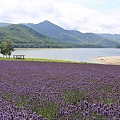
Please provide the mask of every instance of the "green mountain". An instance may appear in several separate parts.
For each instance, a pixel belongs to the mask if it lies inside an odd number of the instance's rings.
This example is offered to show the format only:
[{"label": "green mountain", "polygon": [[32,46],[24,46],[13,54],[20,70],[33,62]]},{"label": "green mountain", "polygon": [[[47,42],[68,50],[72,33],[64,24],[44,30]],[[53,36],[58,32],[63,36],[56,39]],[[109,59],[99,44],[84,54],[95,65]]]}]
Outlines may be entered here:
[{"label": "green mountain", "polygon": [[117,47],[118,48],[120,48],[120,34],[98,34],[103,37],[111,40],[117,42],[116,48]]},{"label": "green mountain", "polygon": [[68,33],[70,32],[66,30],[48,21],[45,21],[39,24],[24,24],[27,26],[44,35],[57,40],[61,43],[64,44],[69,44],[73,46],[74,48],[75,46],[76,45],[81,45],[81,46],[86,44],[83,40],[71,34]]},{"label": "green mountain", "polygon": [[78,48],[83,47],[113,47],[120,46],[120,36],[119,34],[115,35],[109,34],[106,35],[102,34],[86,33],[82,33],[78,31],[74,30],[66,30],[46,20],[47,21],[42,22],[38,24],[29,23],[25,24],[14,24],[4,23],[0,23],[0,41],[4,41],[7,39],[11,39],[14,43],[14,47],[22,47],[28,48],[32,47],[37,48],[61,48],[66,47],[66,48],[70,47],[74,47]]},{"label": "green mountain", "polygon": [[105,38],[111,39],[111,40],[120,42],[120,34],[99,34],[99,35],[104,37]]},{"label": "green mountain", "polygon": [[4,40],[9,39],[13,41],[14,43],[14,47],[31,48],[31,47],[34,48],[32,47],[36,48],[57,47],[64,47],[65,45],[60,44],[57,42],[58,41],[51,38],[46,37],[46,36],[41,34],[26,26],[19,24],[13,24],[8,26],[2,27],[0,27],[0,40],[2,41],[6,41]]},{"label": "green mountain", "polygon": [[11,24],[9,23],[0,23],[0,27],[5,26],[7,26]]},{"label": "green mountain", "polygon": [[91,33],[82,33],[78,31],[72,30],[66,30],[46,20],[47,21],[42,22],[38,24],[26,24],[26,26],[27,26],[42,34],[55,39],[59,40],[59,42],[67,43],[71,44],[75,47],[115,47],[118,43],[118,41],[114,41],[108,38],[106,38],[102,36]]}]

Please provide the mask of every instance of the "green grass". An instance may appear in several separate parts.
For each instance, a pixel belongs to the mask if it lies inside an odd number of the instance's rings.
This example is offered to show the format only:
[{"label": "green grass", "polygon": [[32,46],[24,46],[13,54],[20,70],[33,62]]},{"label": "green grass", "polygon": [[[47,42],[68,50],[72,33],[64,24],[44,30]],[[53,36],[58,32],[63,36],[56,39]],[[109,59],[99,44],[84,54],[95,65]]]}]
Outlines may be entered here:
[{"label": "green grass", "polygon": [[12,58],[7,58],[3,57],[5,58],[1,57],[0,56],[0,60],[15,60]]},{"label": "green grass", "polygon": [[3,98],[4,100],[8,100],[12,98],[12,93],[4,92],[3,94]]},{"label": "green grass", "polygon": [[56,62],[69,63],[75,63],[88,64],[85,62],[79,62],[67,60],[61,60],[53,59],[39,58],[28,58],[22,59],[8,58],[4,58],[0,57],[0,60],[8,60],[13,61],[11,60],[16,61],[20,61],[18,60],[22,61],[20,60],[25,61],[32,61],[45,62]]},{"label": "green grass", "polygon": [[28,106],[27,105],[27,100],[29,99],[29,95],[23,95],[25,96],[22,95],[18,97],[20,98],[13,103],[15,104],[20,107],[20,108]]},{"label": "green grass", "polygon": [[44,116],[49,119],[51,119],[55,118],[56,114],[58,114],[59,109],[58,111],[59,108],[58,105],[52,102],[47,101],[46,104],[47,102],[46,106],[41,106],[38,112],[37,113],[38,115],[42,114]]},{"label": "green grass", "polygon": [[34,61],[47,62],[62,62],[71,63],[75,63],[75,61],[63,60],[51,59],[39,58],[25,58],[26,61]]},{"label": "green grass", "polygon": [[32,112],[36,112],[37,115],[42,115],[49,119],[55,118],[56,114],[58,114],[58,109],[59,109],[58,105],[52,102],[47,101],[46,100],[44,104],[40,106],[40,104],[39,106],[40,100],[38,99],[34,99],[30,101],[29,100],[29,96],[27,95],[23,96],[20,96],[19,100],[14,102],[16,103],[15,104],[20,107],[20,108],[25,107],[27,108],[29,105],[33,107],[31,107]]},{"label": "green grass", "polygon": [[63,91],[63,95],[66,102],[70,102],[74,104],[75,106],[79,101],[84,99],[86,95],[86,91],[78,90],[69,90],[67,91]]}]

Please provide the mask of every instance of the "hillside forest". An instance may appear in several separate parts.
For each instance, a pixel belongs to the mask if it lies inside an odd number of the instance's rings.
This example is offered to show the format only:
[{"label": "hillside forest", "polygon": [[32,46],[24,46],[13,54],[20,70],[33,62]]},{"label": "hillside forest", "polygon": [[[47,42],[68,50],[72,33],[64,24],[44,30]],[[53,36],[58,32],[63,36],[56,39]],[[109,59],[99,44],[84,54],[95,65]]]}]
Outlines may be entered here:
[{"label": "hillside forest", "polygon": [[0,23],[0,40],[1,42],[5,42],[8,38],[9,39],[13,42],[13,47],[16,48],[116,48],[116,47],[120,48],[120,35],[118,34],[114,35],[110,34],[104,34],[86,33],[82,33],[78,31],[74,30],[66,30],[46,20],[47,21],[42,22],[38,24],[29,23],[25,24],[5,24]]}]

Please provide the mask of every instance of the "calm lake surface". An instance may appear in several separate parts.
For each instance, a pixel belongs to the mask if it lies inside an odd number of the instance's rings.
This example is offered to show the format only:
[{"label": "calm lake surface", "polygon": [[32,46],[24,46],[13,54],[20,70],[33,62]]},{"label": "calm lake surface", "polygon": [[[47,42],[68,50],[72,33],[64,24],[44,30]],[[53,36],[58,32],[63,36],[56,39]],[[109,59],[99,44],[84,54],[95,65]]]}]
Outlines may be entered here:
[{"label": "calm lake surface", "polygon": [[20,55],[25,55],[26,58],[41,58],[54,59],[69,60],[81,62],[87,62],[94,63],[97,62],[93,60],[93,58],[107,56],[120,56],[120,49],[112,48],[74,48],[58,49],[44,49],[46,48],[41,49],[37,48],[39,49],[31,49],[27,48],[29,49],[17,49],[11,54],[13,55],[22,54]]}]

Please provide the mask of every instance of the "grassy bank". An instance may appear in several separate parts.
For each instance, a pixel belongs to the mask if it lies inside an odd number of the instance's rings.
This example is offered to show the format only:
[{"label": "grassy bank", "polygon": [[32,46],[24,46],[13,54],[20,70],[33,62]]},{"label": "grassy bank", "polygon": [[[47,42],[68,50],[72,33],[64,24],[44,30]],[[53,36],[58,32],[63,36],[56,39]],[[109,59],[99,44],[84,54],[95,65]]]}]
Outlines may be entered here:
[{"label": "grassy bank", "polygon": [[26,61],[33,61],[46,62],[59,62],[72,63],[77,63],[75,61],[63,60],[52,59],[40,58],[25,58]]},{"label": "grassy bank", "polygon": [[10,58],[6,58],[0,57],[0,60],[13,60],[17,61],[15,60],[20,61],[18,60],[22,61],[20,60],[25,61],[32,61],[45,62],[57,62],[70,63],[87,63],[85,62],[79,62],[67,60],[61,60],[53,59],[39,58],[30,58],[20,59]]}]

